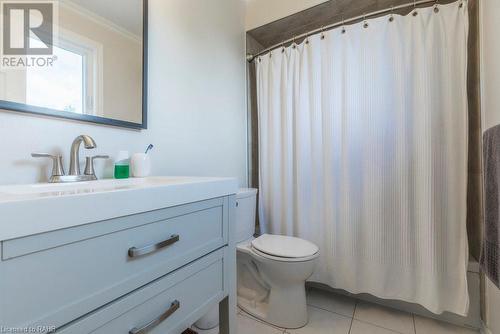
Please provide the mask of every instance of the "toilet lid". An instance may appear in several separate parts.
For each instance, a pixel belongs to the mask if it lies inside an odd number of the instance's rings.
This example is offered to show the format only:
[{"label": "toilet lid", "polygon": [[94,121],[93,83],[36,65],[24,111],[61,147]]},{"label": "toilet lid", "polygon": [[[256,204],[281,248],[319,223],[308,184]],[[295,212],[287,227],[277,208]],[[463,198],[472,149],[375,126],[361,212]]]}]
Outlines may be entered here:
[{"label": "toilet lid", "polygon": [[300,258],[312,256],[318,252],[319,248],[314,244],[308,241],[298,238],[286,236],[265,234],[252,241],[252,247],[264,253],[278,257],[291,258]]}]

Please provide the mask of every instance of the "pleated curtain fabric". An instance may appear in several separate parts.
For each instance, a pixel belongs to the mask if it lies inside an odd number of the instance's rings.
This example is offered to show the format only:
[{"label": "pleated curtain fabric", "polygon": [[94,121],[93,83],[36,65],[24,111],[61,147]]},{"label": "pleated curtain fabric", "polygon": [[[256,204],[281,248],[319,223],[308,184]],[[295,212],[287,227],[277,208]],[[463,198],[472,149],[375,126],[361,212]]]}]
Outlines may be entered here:
[{"label": "pleated curtain fabric", "polygon": [[354,293],[369,293],[377,297],[417,303],[438,314],[447,311],[462,315],[467,314],[469,301],[467,287],[468,249],[466,231],[467,143],[468,124],[466,78],[468,23],[467,5],[454,3],[416,10],[419,15],[395,16],[392,21],[386,16],[349,26],[309,37],[307,42],[273,51],[256,59],[257,74],[260,171],[260,220],[263,232],[301,237],[318,244],[321,254],[311,280]]}]

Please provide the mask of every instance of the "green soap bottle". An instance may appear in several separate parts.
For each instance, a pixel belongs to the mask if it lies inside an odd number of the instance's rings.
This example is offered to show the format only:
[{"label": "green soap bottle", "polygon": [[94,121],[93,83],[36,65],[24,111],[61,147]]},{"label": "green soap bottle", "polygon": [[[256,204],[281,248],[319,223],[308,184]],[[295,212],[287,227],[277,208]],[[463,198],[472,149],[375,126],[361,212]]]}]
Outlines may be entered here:
[{"label": "green soap bottle", "polygon": [[117,158],[115,162],[114,171],[114,175],[115,179],[125,179],[129,178],[130,174],[130,163],[129,152],[127,151],[120,151]]}]

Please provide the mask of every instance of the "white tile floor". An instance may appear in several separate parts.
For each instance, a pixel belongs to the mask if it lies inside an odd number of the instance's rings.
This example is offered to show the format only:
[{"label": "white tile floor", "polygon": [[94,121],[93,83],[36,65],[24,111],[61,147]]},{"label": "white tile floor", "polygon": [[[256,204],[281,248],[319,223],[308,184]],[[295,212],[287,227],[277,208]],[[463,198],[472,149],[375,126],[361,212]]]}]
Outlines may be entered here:
[{"label": "white tile floor", "polygon": [[[369,334],[478,334],[473,330],[444,323],[388,308],[320,290],[312,289],[308,291],[309,322],[305,327],[295,330],[287,330],[270,326],[253,318],[242,311],[238,311],[238,319],[237,334]],[[201,334],[217,334],[217,329],[206,331],[196,330]]]}]

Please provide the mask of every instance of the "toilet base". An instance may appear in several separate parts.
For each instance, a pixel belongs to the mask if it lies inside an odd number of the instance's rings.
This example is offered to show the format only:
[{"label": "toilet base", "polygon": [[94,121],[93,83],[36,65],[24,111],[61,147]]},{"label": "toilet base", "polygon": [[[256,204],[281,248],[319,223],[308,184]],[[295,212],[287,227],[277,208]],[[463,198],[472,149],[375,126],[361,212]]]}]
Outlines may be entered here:
[{"label": "toilet base", "polygon": [[295,286],[286,286],[281,289],[277,288],[272,288],[267,300],[262,302],[257,302],[238,296],[238,305],[243,311],[260,320],[277,327],[289,329],[295,329],[303,327],[308,324],[308,318],[305,288],[303,284]]}]

